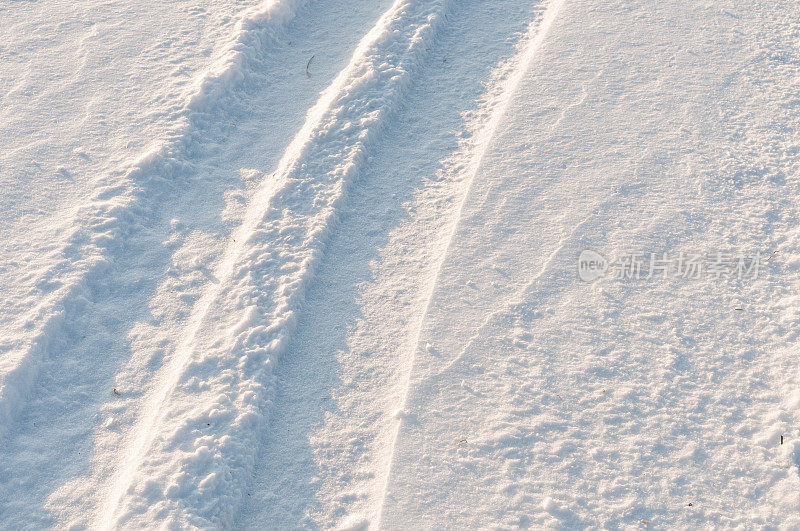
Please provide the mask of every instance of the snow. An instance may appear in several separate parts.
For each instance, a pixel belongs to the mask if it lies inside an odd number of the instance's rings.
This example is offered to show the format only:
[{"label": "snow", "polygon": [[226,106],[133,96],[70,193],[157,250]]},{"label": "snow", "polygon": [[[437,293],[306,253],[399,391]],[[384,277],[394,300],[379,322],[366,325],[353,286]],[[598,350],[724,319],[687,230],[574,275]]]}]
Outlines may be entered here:
[{"label": "snow", "polygon": [[[557,0],[484,2],[477,0],[236,1],[144,3],[43,1],[0,5],[0,136],[6,143],[0,158],[0,526],[10,528],[286,528],[795,527],[800,525],[800,447],[797,336],[798,103],[800,8],[795,2]],[[625,273],[625,260],[639,253],[643,260],[698,255],[708,269],[697,278]],[[709,275],[716,253],[759,259],[759,274]],[[599,278],[580,278],[580,256],[605,263]]]}]

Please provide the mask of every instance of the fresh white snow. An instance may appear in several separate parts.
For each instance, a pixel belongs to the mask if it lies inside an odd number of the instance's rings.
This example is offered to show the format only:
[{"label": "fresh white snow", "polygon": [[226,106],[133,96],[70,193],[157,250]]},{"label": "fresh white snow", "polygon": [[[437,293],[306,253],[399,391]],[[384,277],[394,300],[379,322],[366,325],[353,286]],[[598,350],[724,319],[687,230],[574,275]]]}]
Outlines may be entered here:
[{"label": "fresh white snow", "polygon": [[[736,1],[478,0],[224,1],[151,3],[41,0],[0,4],[0,330],[0,528],[333,528],[350,529],[799,527],[800,523],[800,357],[797,349],[800,193],[800,5],[790,0]],[[602,267],[589,279],[579,269],[580,256]]]}]

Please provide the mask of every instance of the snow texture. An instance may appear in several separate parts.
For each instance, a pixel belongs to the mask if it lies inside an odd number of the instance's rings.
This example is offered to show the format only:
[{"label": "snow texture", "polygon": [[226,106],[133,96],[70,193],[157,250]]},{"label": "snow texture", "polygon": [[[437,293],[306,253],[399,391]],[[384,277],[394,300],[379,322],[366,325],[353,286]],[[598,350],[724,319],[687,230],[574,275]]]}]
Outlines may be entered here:
[{"label": "snow texture", "polygon": [[[0,528],[462,529],[467,528],[799,527],[800,523],[800,396],[798,374],[798,260],[800,6],[795,2],[560,0],[353,0],[347,3],[294,0],[140,3],[39,1],[0,5],[0,207]],[[685,256],[704,257],[702,275],[677,274]],[[603,266],[589,279],[578,266],[585,255]],[[760,269],[733,269],[740,254]]]}]

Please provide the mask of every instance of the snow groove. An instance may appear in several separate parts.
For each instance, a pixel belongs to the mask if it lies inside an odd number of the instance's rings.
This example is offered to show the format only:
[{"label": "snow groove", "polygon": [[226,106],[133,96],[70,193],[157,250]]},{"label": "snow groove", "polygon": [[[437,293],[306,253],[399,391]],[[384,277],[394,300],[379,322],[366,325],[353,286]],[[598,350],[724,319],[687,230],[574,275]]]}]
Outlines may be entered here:
[{"label": "snow groove", "polygon": [[[488,89],[482,111],[478,113],[473,127],[477,126],[478,132],[461,147],[465,151],[461,156],[469,161],[465,167],[467,175],[464,181],[464,190],[452,220],[452,224],[438,262],[429,280],[425,305],[417,326],[403,384],[403,400],[399,410],[404,410],[407,401],[411,378],[417,353],[421,347],[420,341],[424,323],[430,308],[442,267],[447,256],[461,219],[462,213],[474,181],[493,138],[519,85],[542,44],[552,24],[566,0],[552,0],[544,11],[541,18],[532,22],[518,45],[519,51],[509,60],[500,65],[493,76],[493,85]],[[387,455],[385,483],[377,514],[378,527],[383,526],[383,512],[391,474],[392,464],[402,422],[401,415],[391,438],[392,442]]]},{"label": "snow groove", "polygon": [[230,526],[252,472],[260,431],[269,409],[272,392],[272,367],[291,337],[306,287],[312,279],[350,182],[356,179],[375,139],[402,102],[414,77],[445,19],[450,0],[397,0],[362,40],[349,63],[309,112],[305,123],[286,150],[276,170],[254,194],[241,226],[234,234],[213,276],[220,280],[209,287],[196,304],[177,350],[158,374],[120,463],[116,479],[99,513],[101,527],[140,526],[156,517],[169,526]]},{"label": "snow groove", "polygon": [[59,345],[63,318],[89,298],[89,282],[109,267],[111,250],[124,246],[127,236],[139,230],[154,204],[169,194],[191,166],[189,161],[200,130],[208,127],[221,101],[245,77],[249,61],[261,53],[279,28],[290,22],[297,10],[308,0],[267,0],[244,11],[228,41],[216,50],[209,66],[184,93],[171,118],[174,126],[165,138],[158,140],[144,155],[125,163],[114,174],[101,176],[96,184],[97,195],[75,210],[76,226],[68,236],[57,265],[45,272],[36,285],[43,286],[61,286],[43,297],[41,303],[20,319],[19,328],[33,330],[31,344],[12,349],[0,358],[0,438],[4,435],[25,401],[46,353]]}]

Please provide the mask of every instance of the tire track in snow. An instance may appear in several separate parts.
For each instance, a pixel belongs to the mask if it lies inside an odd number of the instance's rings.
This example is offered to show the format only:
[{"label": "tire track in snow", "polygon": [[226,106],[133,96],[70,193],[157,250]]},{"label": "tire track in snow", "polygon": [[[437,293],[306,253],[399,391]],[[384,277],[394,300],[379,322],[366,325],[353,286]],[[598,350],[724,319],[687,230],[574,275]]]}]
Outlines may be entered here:
[{"label": "tire track in snow", "polygon": [[365,36],[350,62],[309,112],[306,123],[288,147],[275,172],[254,195],[244,219],[213,275],[219,282],[211,285],[196,304],[177,351],[158,375],[158,381],[148,395],[112,487],[98,516],[101,527],[143,525],[156,516],[171,525],[230,525],[253,467],[259,432],[270,401],[273,362],[289,341],[307,284],[311,280],[349,183],[356,177],[374,139],[402,101],[413,74],[425,56],[428,44],[444,21],[448,0],[398,0]]},{"label": "tire track in snow", "polygon": [[201,74],[183,96],[183,101],[171,119],[176,125],[166,138],[158,140],[147,152],[118,170],[115,174],[101,177],[97,183],[98,193],[87,204],[76,210],[77,226],[67,239],[68,243],[61,251],[59,262],[44,274],[37,284],[61,286],[23,317],[16,328],[34,330],[29,346],[4,353],[0,362],[0,438],[4,435],[25,402],[46,352],[58,346],[66,317],[80,308],[88,297],[88,284],[93,276],[103,274],[113,259],[113,252],[122,247],[127,237],[141,228],[141,220],[146,219],[156,201],[174,190],[172,180],[179,177],[189,169],[188,156],[209,114],[213,112],[219,101],[243,79],[250,60],[255,57],[270,39],[273,32],[290,21],[306,0],[267,0],[243,12],[231,38],[216,51],[207,70]]},{"label": "tire track in snow", "polygon": [[384,481],[385,456],[396,421],[395,413],[402,396],[402,371],[414,339],[415,324],[424,308],[426,282],[436,265],[450,227],[450,219],[459,204],[466,176],[464,156],[489,116],[487,88],[496,90],[505,71],[497,68],[515,56],[532,20],[540,21],[547,4],[515,0],[490,5],[479,0],[466,0],[453,5],[448,13],[447,24],[431,43],[431,57],[416,74],[401,113],[391,122],[350,191],[311,286],[290,344],[276,367],[275,397],[250,486],[233,527],[238,528],[361,528],[374,523]]},{"label": "tire track in snow", "polygon": [[[465,190],[453,219],[451,228],[438,263],[428,285],[425,307],[416,326],[415,339],[404,378],[404,395],[400,411],[402,411],[408,396],[408,392],[415,359],[420,347],[420,340],[425,320],[430,308],[439,275],[458,227],[465,204],[475,177],[480,170],[483,159],[488,150],[499,125],[516,90],[545,39],[552,24],[566,0],[551,0],[541,19],[532,23],[529,27],[528,33],[520,44],[520,49],[517,55],[499,69],[508,71],[507,75],[500,74],[501,83],[489,92],[486,107],[492,110],[474,142],[469,145],[471,151],[466,156],[470,162],[467,166],[468,175],[465,185]],[[383,494],[377,511],[379,527],[383,526],[382,513],[391,476],[392,462],[402,422],[402,415],[395,428],[390,449],[386,457],[387,472],[383,475],[386,482],[382,490]]]},{"label": "tire track in snow", "polygon": [[[357,0],[348,4],[312,2],[301,9],[249,65],[242,83],[224,96],[213,116],[218,124],[234,123],[237,127],[220,131],[207,120],[198,131],[197,143],[190,156],[191,170],[168,197],[161,197],[141,229],[124,240],[124,248],[113,254],[110,268],[92,278],[88,286],[90,299],[66,320],[58,349],[47,353],[29,395],[0,451],[0,526],[45,525],[54,521],[66,526],[87,526],[97,514],[97,506],[115,476],[119,450],[124,448],[147,392],[156,383],[158,370],[173,356],[195,302],[210,282],[212,272],[243,215],[248,199],[265,174],[256,168],[273,169],[322,91],[349,62],[364,33],[393,2],[385,0]],[[309,80],[303,68],[312,52],[317,52],[319,63]]]}]

